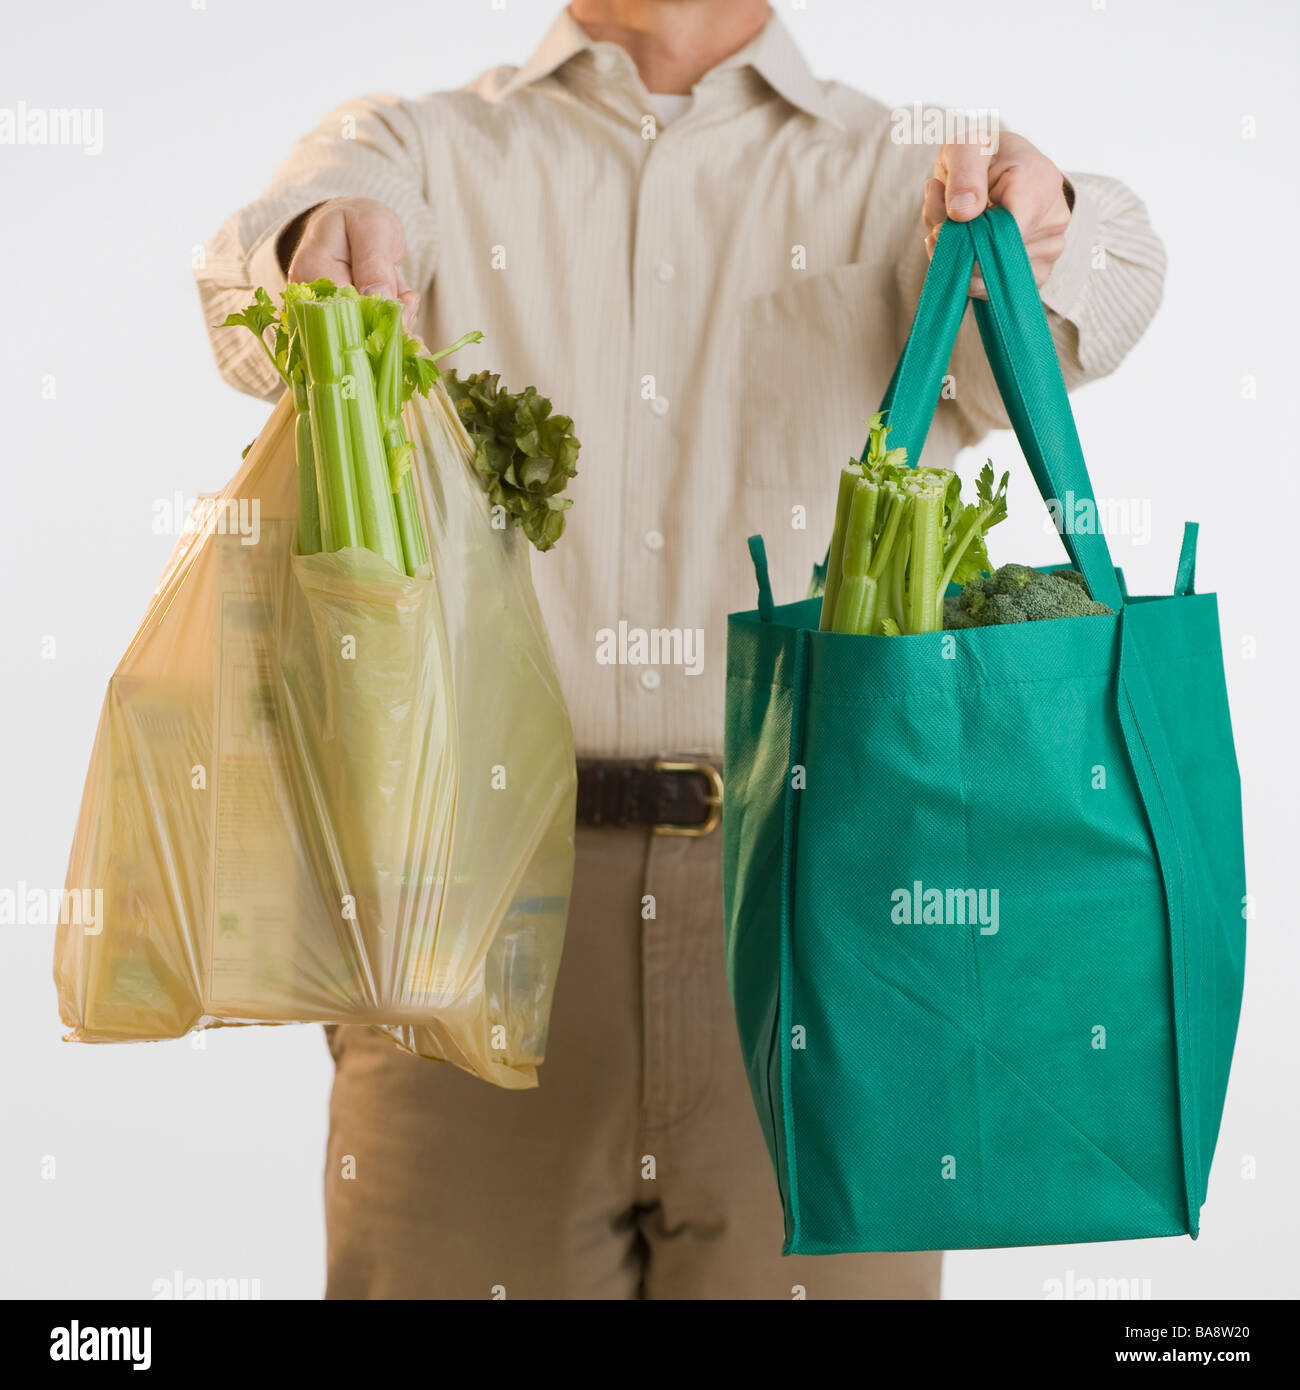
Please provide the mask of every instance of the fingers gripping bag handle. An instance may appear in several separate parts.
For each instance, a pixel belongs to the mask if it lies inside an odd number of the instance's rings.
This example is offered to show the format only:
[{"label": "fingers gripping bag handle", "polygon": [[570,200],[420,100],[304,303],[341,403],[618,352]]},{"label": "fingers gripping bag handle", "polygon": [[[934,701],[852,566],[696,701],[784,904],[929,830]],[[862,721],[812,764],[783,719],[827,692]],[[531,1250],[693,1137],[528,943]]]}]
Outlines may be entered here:
[{"label": "fingers gripping bag handle", "polygon": [[[1019,230],[1010,212],[993,207],[969,223],[947,223],[942,227],[907,341],[882,404],[896,442],[906,446],[911,464],[918,464],[964,314],[970,276],[977,260],[989,299],[975,302],[975,317],[985,351],[1011,423],[1044,501],[1069,497],[1097,514],[1092,488],[1051,333]],[[1117,610],[1124,604],[1105,537],[1099,528],[1091,531],[1061,531],[1066,550],[1096,599]]]}]

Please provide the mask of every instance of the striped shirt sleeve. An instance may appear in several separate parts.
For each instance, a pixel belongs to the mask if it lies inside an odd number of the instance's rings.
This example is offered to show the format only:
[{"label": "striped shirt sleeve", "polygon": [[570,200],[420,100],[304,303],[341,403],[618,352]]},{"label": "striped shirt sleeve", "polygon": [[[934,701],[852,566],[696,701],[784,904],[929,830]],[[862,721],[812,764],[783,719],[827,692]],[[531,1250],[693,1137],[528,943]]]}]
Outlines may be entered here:
[{"label": "striped shirt sleeve", "polygon": [[327,115],[292,151],[261,196],[231,215],[208,244],[195,276],[218,370],[227,382],[241,391],[272,401],[282,388],[278,377],[249,335],[211,327],[246,305],[258,285],[277,295],[285,283],[275,247],[282,230],[300,213],[332,197],[365,197],[384,203],[400,216],[408,242],[403,270],[409,284],[423,288],[433,279],[436,242],[434,215],[427,188],[427,164],[417,119],[409,104],[387,95],[347,102]]}]

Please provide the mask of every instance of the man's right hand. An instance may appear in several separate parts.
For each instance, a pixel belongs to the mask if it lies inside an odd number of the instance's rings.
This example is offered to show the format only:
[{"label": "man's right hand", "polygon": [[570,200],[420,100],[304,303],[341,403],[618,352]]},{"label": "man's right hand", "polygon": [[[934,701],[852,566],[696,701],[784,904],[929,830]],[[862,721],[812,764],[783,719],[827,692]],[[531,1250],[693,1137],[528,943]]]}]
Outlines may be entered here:
[{"label": "man's right hand", "polygon": [[406,251],[406,237],[399,217],[393,210],[378,201],[362,198],[337,198],[326,201],[306,213],[286,272],[290,281],[309,281],[326,276],[338,285],[353,284],[360,293],[400,299],[408,329],[414,325],[420,295],[406,284],[399,264]]}]

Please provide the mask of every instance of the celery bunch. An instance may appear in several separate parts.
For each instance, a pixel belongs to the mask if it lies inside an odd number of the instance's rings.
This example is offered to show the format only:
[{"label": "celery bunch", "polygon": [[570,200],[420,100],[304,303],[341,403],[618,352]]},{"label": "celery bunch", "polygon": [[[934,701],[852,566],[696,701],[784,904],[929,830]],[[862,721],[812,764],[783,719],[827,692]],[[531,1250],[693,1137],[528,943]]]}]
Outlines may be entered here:
[{"label": "celery bunch", "polygon": [[950,583],[963,584],[990,568],[983,536],[1006,515],[1005,493],[1009,474],[1004,474],[995,492],[991,462],[979,474],[976,503],[962,505],[960,476],[946,468],[908,468],[906,449],[887,447],[883,411],[870,419],[867,456],[842,471],[820,620],[821,630],[868,635],[898,635],[938,631],[944,627],[943,599]]},{"label": "celery bunch", "polygon": [[[380,556],[400,572],[414,576],[430,559],[411,469],[413,447],[403,424],[402,407],[416,391],[426,395],[439,374],[436,361],[483,336],[473,331],[437,353],[427,354],[402,328],[402,304],[320,280],[286,285],[280,310],[260,286],[246,310],[229,315],[222,326],[243,326],[253,332],[294,397],[299,500],[298,549],[303,556],[361,546]],[[268,345],[265,334],[274,328],[274,347]]]}]

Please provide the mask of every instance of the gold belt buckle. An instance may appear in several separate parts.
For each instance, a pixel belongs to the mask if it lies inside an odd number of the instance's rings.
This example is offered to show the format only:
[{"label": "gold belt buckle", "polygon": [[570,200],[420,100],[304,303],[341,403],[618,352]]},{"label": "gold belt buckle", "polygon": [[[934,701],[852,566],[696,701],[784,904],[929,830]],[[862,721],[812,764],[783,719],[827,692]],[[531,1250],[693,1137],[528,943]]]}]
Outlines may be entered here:
[{"label": "gold belt buckle", "polygon": [[710,834],[720,822],[723,791],[723,782],[718,770],[706,762],[686,761],[656,760],[653,765],[654,771],[696,773],[704,776],[709,784],[710,790],[704,800],[710,809],[707,819],[698,826],[683,826],[668,824],[655,824],[652,828],[653,834],[693,837],[700,837]]}]

